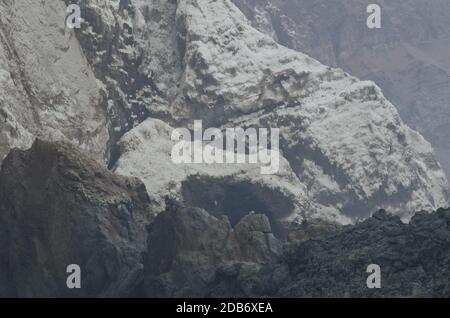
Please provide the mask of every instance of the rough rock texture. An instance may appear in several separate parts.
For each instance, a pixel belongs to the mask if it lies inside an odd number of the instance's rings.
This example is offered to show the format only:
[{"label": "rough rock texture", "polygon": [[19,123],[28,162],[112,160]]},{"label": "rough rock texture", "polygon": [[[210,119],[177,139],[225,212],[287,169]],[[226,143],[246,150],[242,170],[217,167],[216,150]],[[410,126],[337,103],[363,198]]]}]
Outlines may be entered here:
[{"label": "rough rock texture", "polygon": [[116,142],[123,134],[148,117],[149,113],[145,106],[145,101],[158,92],[152,80],[152,72],[140,71],[143,57],[134,34],[134,29],[132,18],[135,13],[135,8],[129,0],[114,0],[106,1],[100,0],[82,1],[64,0],[67,5],[77,3],[80,7],[84,21],[80,30],[76,30],[74,34],[78,40],[85,56],[101,88],[101,96],[100,103],[107,111],[110,138],[107,147],[107,155],[111,166],[118,157]]},{"label": "rough rock texture", "polygon": [[[172,165],[165,155],[155,155],[147,169],[135,169],[149,145],[144,142],[137,149],[124,145],[149,128],[148,117],[158,118],[171,127],[190,126],[194,119],[202,119],[205,127],[277,127],[281,129],[282,167],[280,174],[264,182],[283,194],[296,207],[288,210],[292,218],[322,217],[346,223],[369,216],[374,211],[382,207],[407,219],[417,210],[431,210],[448,205],[448,185],[430,146],[421,136],[404,125],[395,109],[372,82],[361,82],[340,70],[327,67],[303,54],[285,48],[253,28],[235,5],[228,0],[143,1],[110,0],[74,1],[80,4],[84,21],[80,30],[70,30],[64,27],[65,5],[72,1],[26,1],[2,1],[0,24],[0,117],[0,155],[5,156],[11,147],[28,148],[35,137],[73,142],[102,161],[106,158],[110,167],[121,173],[146,179],[149,175],[160,181],[148,188],[151,195],[159,194],[154,198],[164,209],[160,194],[175,191],[197,168],[187,173]],[[236,176],[244,169],[247,183],[258,185],[263,177],[255,177],[254,168],[234,168],[221,176]],[[215,179],[219,169],[213,168],[204,173]],[[162,148],[166,149],[172,144],[166,143]],[[175,178],[172,185],[166,181]]]},{"label": "rough rock texture", "polygon": [[66,8],[62,1],[40,1],[28,0],[14,1],[8,0],[0,2],[0,162],[6,156],[11,148],[29,148],[36,137],[48,140],[63,140],[71,142],[88,152],[101,162],[105,161],[106,146],[108,139],[107,121],[105,109],[100,105],[100,88],[82,51],[73,31],[65,27],[65,17]]},{"label": "rough rock texture", "polygon": [[[230,216],[236,213],[237,221],[252,210],[257,210],[273,215],[272,219],[284,219],[293,214],[297,215],[308,209],[308,203],[306,199],[306,189],[291,170],[286,160],[281,160],[279,173],[275,175],[261,175],[259,164],[174,164],[171,159],[172,148],[175,143],[170,138],[173,128],[160,120],[148,119],[137,127],[126,134],[119,142],[119,147],[121,155],[114,168],[115,172],[122,175],[128,175],[141,178],[145,184],[154,205],[160,211],[165,210],[165,196],[169,194],[180,199],[186,200],[188,205],[197,206],[204,208],[211,212],[220,211]],[[229,201],[232,205],[228,206]]]},{"label": "rough rock texture", "polygon": [[[431,146],[417,133],[403,123],[394,107],[383,95],[378,87],[372,82],[359,81],[340,70],[327,67],[303,54],[287,49],[251,27],[243,14],[228,0],[188,0],[184,1],[134,1],[133,30],[137,46],[142,54],[141,71],[150,74],[159,92],[151,98],[141,98],[150,114],[162,119],[173,126],[192,124],[193,119],[202,119],[205,127],[277,127],[281,129],[281,146],[283,155],[298,180],[297,187],[306,190],[306,196],[301,199],[309,203],[308,216],[329,218],[345,223],[368,217],[373,211],[382,208],[408,219],[417,210],[431,210],[448,205],[448,185],[444,174],[434,156]],[[122,173],[134,176],[139,151],[129,150],[123,153],[116,168]],[[177,169],[168,162],[159,161],[160,174]],[[147,123],[143,123],[144,127],[130,133],[136,135],[147,129]],[[128,134],[123,141],[131,141]]]},{"label": "rough rock texture", "polygon": [[[320,221],[306,222],[298,226],[295,231],[302,232],[302,237],[294,236],[285,244],[280,254],[279,242],[271,236],[270,242],[263,239],[271,231],[264,216],[249,215],[232,231],[227,219],[218,219],[197,208],[172,207],[159,216],[149,229],[149,251],[144,262],[146,292],[153,297],[182,296],[195,297],[450,297],[449,274],[450,256],[450,210],[440,210],[431,214],[419,212],[409,224],[402,223],[398,217],[390,216],[384,211],[377,212],[373,217],[357,225],[341,226]],[[381,289],[367,289],[366,281],[369,275],[366,271],[368,264],[378,264],[381,269]],[[271,253],[272,246],[277,246],[276,253]],[[251,250],[253,254],[246,254],[245,250]]]},{"label": "rough rock texture", "polygon": [[[29,151],[13,150],[4,160],[0,177],[0,295],[11,297],[80,297],[105,296],[124,297],[134,295],[139,292],[142,275],[141,253],[144,249],[146,236],[145,227],[150,221],[153,215],[145,186],[137,179],[118,176],[107,171],[99,164],[71,146],[61,143],[54,144],[37,140]],[[81,268],[81,289],[68,289],[66,285],[66,267],[70,264],[78,264]]]},{"label": "rough rock texture", "polygon": [[270,35],[284,46],[306,53],[327,65],[340,67],[351,74],[363,79],[373,80],[381,87],[385,95],[396,107],[407,124],[421,133],[433,144],[438,158],[447,174],[450,175],[450,61],[448,54],[450,47],[450,2],[446,0],[434,0],[376,1],[381,6],[382,30],[369,30],[366,26],[366,6],[375,2],[370,0],[331,1],[323,0],[316,1],[304,0],[233,0],[251,21],[253,26]]},{"label": "rough rock texture", "polygon": [[[380,211],[371,218],[353,227],[344,227],[340,231],[290,247],[280,266],[287,266],[289,272],[276,294],[285,297],[416,297],[450,297],[449,275],[450,253],[450,210],[440,210],[431,214],[423,213],[416,214],[409,224],[404,224],[396,217],[389,216],[386,212]],[[369,264],[378,264],[381,268],[381,289],[368,289],[366,285],[367,274],[366,269]]]},{"label": "rough rock texture", "polygon": [[267,217],[261,214],[252,214],[243,218],[233,229],[226,217],[215,218],[203,209],[183,207],[179,202],[170,200],[167,205],[167,210],[159,215],[148,229],[148,251],[144,256],[145,286],[148,297],[206,297],[213,291],[208,287],[216,280],[217,271],[231,271],[236,267],[252,271],[254,266],[258,268],[263,264],[272,262],[281,251],[281,244],[273,235]]},{"label": "rough rock texture", "polygon": [[[37,140],[29,151],[14,150],[5,158],[0,175],[0,296],[18,297],[115,297],[138,296],[161,297],[301,297],[450,297],[449,281],[450,249],[450,210],[439,210],[433,213],[417,213],[408,224],[402,223],[399,218],[380,211],[364,222],[345,226],[318,220],[307,220],[286,227],[285,240],[278,238],[272,227],[273,223],[263,212],[256,210],[232,221],[233,216],[220,214],[218,207],[205,209],[195,206],[206,201],[190,200],[191,207],[169,195],[165,203],[166,210],[155,217],[145,187],[140,181],[110,173],[94,160],[87,157],[70,145],[63,143],[51,143]],[[70,290],[66,288],[67,264],[79,264],[82,270],[81,278],[82,289]],[[366,284],[368,264],[378,264],[381,268],[381,289],[367,289]],[[195,180],[196,186],[204,180]]]}]

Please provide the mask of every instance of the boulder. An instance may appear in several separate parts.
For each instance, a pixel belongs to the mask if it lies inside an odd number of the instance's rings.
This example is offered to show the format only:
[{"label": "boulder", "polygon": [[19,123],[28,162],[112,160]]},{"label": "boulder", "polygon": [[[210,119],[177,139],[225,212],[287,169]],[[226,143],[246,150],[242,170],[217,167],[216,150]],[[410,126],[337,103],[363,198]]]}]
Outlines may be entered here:
[{"label": "boulder", "polygon": [[[4,161],[0,175],[0,231],[1,235],[0,248],[0,295],[12,297],[81,297],[128,296],[138,294],[142,277],[141,253],[145,246],[145,227],[151,220],[153,216],[145,186],[137,179],[119,176],[108,171],[94,160],[82,154],[79,150],[65,143],[52,143],[36,140],[31,149],[25,151],[13,149]],[[70,264],[79,265],[81,270],[81,289],[69,289],[66,284],[66,280],[69,275],[66,271]]]}]

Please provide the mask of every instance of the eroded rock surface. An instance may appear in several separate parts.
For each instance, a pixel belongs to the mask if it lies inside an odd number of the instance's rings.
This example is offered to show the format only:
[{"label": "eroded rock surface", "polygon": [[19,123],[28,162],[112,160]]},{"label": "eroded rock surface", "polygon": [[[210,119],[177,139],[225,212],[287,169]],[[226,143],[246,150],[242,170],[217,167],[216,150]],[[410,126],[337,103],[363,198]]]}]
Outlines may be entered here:
[{"label": "eroded rock surface", "polygon": [[431,0],[381,1],[377,3],[381,8],[381,29],[370,29],[366,27],[367,6],[375,2],[367,0],[336,1],[332,2],[325,0],[314,1],[304,0],[233,0],[249,19],[254,27],[274,38],[279,43],[287,47],[306,53],[327,65],[339,67],[357,77],[375,81],[381,88],[388,99],[396,106],[405,122],[423,135],[432,143],[438,159],[449,176],[450,174],[450,128],[450,61],[448,54],[450,47],[450,3],[446,0]]},{"label": "eroded rock surface", "polygon": [[66,7],[62,1],[35,1],[31,0],[0,2],[0,162],[12,148],[28,149],[36,137],[47,140],[72,142],[102,163],[106,163],[109,121],[104,107],[100,104],[101,98],[100,87],[83,53],[74,31],[65,27],[65,18]]},{"label": "eroded rock surface", "polygon": [[213,292],[209,285],[215,281],[218,272],[230,270],[236,266],[259,267],[264,264],[273,262],[281,251],[281,242],[276,239],[272,233],[269,221],[265,215],[259,214],[252,214],[244,217],[233,229],[226,216],[217,218],[201,208],[187,207],[176,201],[170,201],[167,206],[167,210],[159,215],[149,227],[148,244],[148,251],[145,255],[144,263],[145,277],[145,287],[148,297],[207,297]]},{"label": "eroded rock surface", "polygon": [[[450,297],[448,278],[449,274],[450,210],[442,210],[432,213],[418,213],[409,224],[402,223],[398,217],[390,216],[384,211],[377,212],[374,216],[357,225],[341,226],[322,221],[306,222],[297,227],[287,242],[282,243],[272,237],[267,220],[264,216],[250,215],[245,218],[232,230],[227,220],[214,218],[203,210],[194,208],[176,208],[168,212],[163,212],[149,230],[149,251],[144,262],[146,289],[150,296],[157,297],[177,296],[200,297]],[[379,265],[381,270],[381,289],[371,289],[367,288],[367,269],[370,264]],[[273,246],[277,246],[276,253],[272,253]],[[244,252],[251,250],[251,254]]]},{"label": "eroded rock surface", "polygon": [[[145,186],[137,179],[118,176],[109,172],[94,160],[84,155],[74,147],[61,143],[55,144],[37,140],[29,151],[13,150],[4,161],[0,175],[0,283],[0,295],[11,297],[54,297],[131,296],[138,292],[142,278],[142,265],[140,253],[144,250],[146,237],[145,228],[153,216]],[[66,283],[67,276],[66,269],[69,264],[78,264],[81,269],[81,289],[68,289]]]},{"label": "eroded rock surface", "polygon": [[[417,213],[407,225],[398,218],[381,211],[363,222],[345,226],[321,220],[308,220],[285,227],[285,237],[277,237],[269,216],[255,206],[255,210],[231,221],[230,215],[219,213],[220,206],[208,210],[195,206],[204,201],[191,200],[189,206],[170,194],[166,199],[165,210],[156,216],[144,185],[136,179],[121,177],[109,172],[94,160],[87,157],[70,145],[37,140],[29,151],[13,150],[4,161],[0,177],[0,295],[11,297],[120,297],[134,296],[165,297],[382,297],[390,296],[421,297],[449,297],[450,211],[442,209],[430,214],[425,212]],[[80,264],[82,289],[69,290],[66,284],[67,274],[66,269],[69,264]],[[381,269],[381,289],[368,289],[366,285],[368,264],[378,264]]]},{"label": "eroded rock surface", "polygon": [[[289,163],[288,170],[297,176],[296,186],[306,194],[301,199],[309,204],[308,217],[322,217],[346,223],[365,218],[381,207],[408,220],[418,210],[434,210],[448,205],[448,186],[445,175],[435,158],[431,146],[422,136],[405,125],[394,107],[373,82],[359,80],[338,69],[330,68],[303,54],[283,47],[268,36],[256,31],[241,12],[229,1],[187,0],[183,1],[136,1],[133,22],[137,46],[143,54],[141,69],[153,75],[153,81],[160,91],[156,96],[141,99],[151,115],[161,119],[175,128],[181,126],[192,128],[193,120],[203,120],[204,128],[249,127],[280,128],[280,144],[283,157]],[[125,147],[116,168],[126,175],[135,175],[138,151]],[[123,138],[122,145],[149,128],[145,121]],[[154,159],[154,164],[171,169],[153,167],[148,169],[178,171],[174,165]],[[302,218],[301,213],[292,218]],[[168,187],[162,187],[160,191],[166,191]]]},{"label": "eroded rock surface", "polygon": [[[136,165],[137,151],[123,145],[148,128],[147,117],[163,121],[169,128],[190,127],[194,120],[203,120],[204,128],[249,127],[280,128],[283,167],[273,183],[285,188],[282,192],[296,193],[296,205],[308,209],[293,209],[291,218],[320,217],[346,223],[365,218],[381,207],[408,220],[417,210],[434,210],[448,205],[448,184],[430,146],[422,136],[405,125],[392,105],[373,82],[360,81],[340,70],[328,67],[301,53],[285,48],[255,29],[236,6],[229,0],[142,1],[94,0],[80,3],[84,21],[81,29],[70,30],[64,26],[65,6],[70,1],[6,1],[1,4],[0,86],[5,93],[0,96],[1,121],[0,156],[5,156],[12,147],[28,148],[35,138],[70,141],[122,173],[144,179],[154,171],[180,171],[162,156],[152,159],[153,166],[147,171],[130,168]],[[176,177],[175,186],[156,182],[152,187],[159,193],[171,192],[189,173]],[[246,172],[252,183],[259,183],[260,179]]]},{"label": "eroded rock surface", "polygon": [[[395,108],[372,81],[360,81],[341,70],[328,67],[302,53],[290,50],[255,29],[230,0],[110,0],[79,1],[85,21],[80,31],[64,29],[65,4],[70,1],[2,1],[0,7],[0,161],[6,154],[0,175],[0,295],[13,297],[148,296],[224,297],[307,296],[448,296],[449,210],[415,216],[408,226],[399,219],[409,220],[418,210],[431,211],[448,204],[448,183],[428,141],[404,124]],[[280,170],[274,175],[261,175],[259,166],[245,165],[173,164],[171,132],[180,127],[192,128],[193,120],[202,120],[204,127],[280,128]],[[369,291],[365,285],[366,267],[373,262],[381,265],[383,290]],[[70,291],[66,285],[68,264],[79,264],[82,270],[82,289]],[[378,208],[385,208],[393,217],[382,212],[370,217]],[[353,227],[337,225],[357,222]],[[106,162],[115,173],[104,169]],[[28,151],[35,137],[40,137]]]}]

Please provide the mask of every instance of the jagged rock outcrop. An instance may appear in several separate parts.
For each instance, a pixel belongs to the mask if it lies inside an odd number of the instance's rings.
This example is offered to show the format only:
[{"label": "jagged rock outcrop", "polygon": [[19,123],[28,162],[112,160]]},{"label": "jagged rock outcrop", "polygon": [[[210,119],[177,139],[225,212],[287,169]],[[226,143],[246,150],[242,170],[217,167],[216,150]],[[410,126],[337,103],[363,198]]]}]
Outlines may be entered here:
[{"label": "jagged rock outcrop", "polygon": [[[301,199],[309,204],[308,217],[322,217],[346,223],[367,217],[381,207],[408,220],[418,210],[431,210],[448,205],[448,186],[444,173],[435,159],[431,146],[417,133],[403,123],[394,107],[383,95],[379,88],[372,82],[361,82],[340,70],[327,67],[305,55],[288,49],[252,28],[243,14],[228,0],[188,0],[184,1],[136,1],[133,22],[136,42],[143,52],[141,70],[153,74],[153,82],[160,90],[156,99],[147,99],[149,113],[163,119],[174,127],[191,125],[194,119],[202,119],[205,127],[276,127],[281,129],[281,152],[298,180],[298,189],[306,189],[306,195]],[[125,150],[116,167],[121,173],[135,175],[134,164],[139,152]],[[160,167],[170,166],[170,162],[159,162]],[[164,109],[163,115],[157,109]]]},{"label": "jagged rock outcrop", "polygon": [[[254,28],[231,0],[78,0],[3,0],[0,4],[0,159],[3,163],[0,175],[0,297],[122,297],[133,296],[170,297],[205,297],[420,296],[450,296],[448,279],[450,210],[416,214],[408,226],[399,219],[409,220],[418,210],[430,211],[449,204],[448,184],[430,146],[421,135],[405,125],[395,109],[373,82],[361,81],[338,69],[328,67],[304,54],[288,49]],[[229,127],[280,128],[280,154],[279,171],[272,175],[261,174],[260,164],[175,164],[171,157],[171,133],[182,126],[191,129],[194,120],[203,120],[203,128],[217,127],[221,132]],[[63,25],[68,3],[79,3],[83,20],[81,29],[70,30]],[[367,264],[378,263],[382,270],[382,289],[369,291],[365,284]],[[68,289],[66,267],[72,263],[81,266],[81,289]],[[442,68],[433,62],[418,78],[442,75]],[[343,59],[347,52],[333,42],[332,51]],[[447,117],[442,116],[432,130],[441,128]],[[383,212],[370,215],[382,207],[395,217]],[[338,223],[357,223],[349,227]],[[280,34],[271,35],[281,42]],[[115,173],[105,170],[106,163]],[[439,97],[431,105],[442,102]]]},{"label": "jagged rock outcrop", "polygon": [[148,243],[148,250],[144,257],[145,281],[145,287],[148,297],[206,297],[213,291],[208,286],[215,281],[219,272],[232,270],[236,267],[249,269],[273,262],[281,251],[281,242],[276,239],[272,233],[269,221],[265,215],[259,214],[251,214],[245,217],[233,228],[225,216],[217,218],[203,209],[183,206],[179,202],[170,200],[167,205],[167,210],[157,216],[154,222],[149,226]]},{"label": "jagged rock outcrop", "polygon": [[152,81],[152,74],[144,71],[140,70],[143,56],[138,47],[132,20],[136,10],[131,1],[115,0],[105,1],[101,0],[83,1],[64,0],[67,5],[75,3],[79,5],[84,20],[81,29],[74,32],[79,42],[85,56],[101,88],[101,94],[100,105],[107,110],[108,125],[110,138],[107,147],[107,154],[110,166],[117,160],[118,154],[116,144],[117,140],[124,134],[149,116],[149,112],[145,106],[145,101],[152,96],[157,95],[158,91]]},{"label": "jagged rock outcrop", "polygon": [[[280,266],[287,266],[289,272],[276,295],[286,297],[446,297],[450,297],[450,287],[448,279],[450,273],[448,265],[450,261],[450,210],[442,210],[430,214],[424,213],[417,213],[409,224],[404,224],[399,218],[390,216],[384,211],[377,212],[373,217],[355,226],[345,227],[338,231],[291,247]],[[369,275],[366,271],[369,264],[378,264],[381,269],[381,289],[367,289],[366,281]]]},{"label": "jagged rock outcrop", "polygon": [[[0,129],[0,155],[4,156],[13,147],[28,148],[35,137],[72,142],[123,174],[145,178],[153,173],[134,169],[139,150],[132,150],[122,145],[132,139],[129,134],[117,142],[128,130],[134,136],[147,129],[149,116],[162,120],[171,127],[190,126],[195,119],[203,120],[204,127],[275,127],[281,129],[282,170],[273,184],[290,197],[295,193],[291,218],[320,217],[346,223],[369,216],[373,211],[382,208],[408,219],[417,210],[431,210],[448,205],[448,185],[430,146],[421,136],[404,125],[394,108],[372,82],[361,82],[340,70],[327,67],[303,54],[285,48],[253,28],[235,5],[230,0],[142,1],[110,0],[74,1],[81,5],[83,22],[81,30],[64,28],[65,5],[70,1],[26,1],[6,1],[1,4],[0,88],[7,93],[0,96],[0,114],[3,118]],[[154,192],[165,193],[177,188],[193,173],[182,173],[169,188],[166,182],[155,182]],[[179,171],[165,156],[156,156],[149,171]],[[246,174],[249,183],[259,184],[261,179]],[[215,177],[211,170],[205,173]]]},{"label": "jagged rock outcrop", "polygon": [[386,96],[398,109],[402,118],[408,125],[422,134],[432,143],[438,159],[449,177],[450,173],[450,126],[450,60],[448,54],[450,47],[450,2],[446,0],[432,0],[384,1],[380,2],[382,28],[378,30],[371,30],[366,27],[366,20],[369,15],[366,11],[368,5],[375,2],[368,0],[334,1],[321,0],[317,1],[303,0],[233,0],[250,20],[254,27],[270,36],[283,45],[310,55],[327,65],[339,67],[357,77],[375,81],[381,88]]},{"label": "jagged rock outcrop", "polygon": [[[233,224],[226,215],[196,207],[187,205],[172,196],[166,198],[166,210],[155,217],[144,185],[140,181],[111,174],[94,160],[87,157],[70,145],[37,140],[29,151],[13,150],[4,161],[0,175],[0,295],[11,297],[115,297],[138,296],[161,297],[372,297],[449,297],[450,211],[442,209],[430,214],[425,212],[416,214],[408,225],[382,211],[362,223],[344,226],[320,220],[306,220],[299,224],[291,224],[286,230],[287,240],[276,238],[270,219],[263,213],[249,213]],[[79,264],[82,270],[82,289],[69,290],[66,285],[66,267],[70,264]],[[378,264],[381,268],[381,289],[368,289],[366,285],[366,269],[369,264]]]},{"label": "jagged rock outcrop", "polygon": [[[171,158],[172,147],[177,143],[171,140],[171,134],[174,128],[160,120],[148,119],[125,135],[118,143],[121,155],[114,168],[115,173],[141,178],[145,183],[154,207],[160,212],[165,210],[165,196],[169,194],[181,200],[185,200],[188,205],[201,207],[211,212],[224,213],[228,215],[234,223],[252,210],[260,212],[265,212],[274,220],[281,220],[293,215],[299,215],[308,209],[307,192],[305,188],[291,170],[286,160],[281,160],[279,172],[275,175],[261,175],[259,164],[174,164]],[[236,217],[230,215],[235,213]]]},{"label": "jagged rock outcrop", "polygon": [[[142,280],[142,268],[141,253],[144,249],[146,240],[145,227],[150,221],[153,215],[145,186],[137,179],[118,176],[106,170],[98,163],[70,145],[62,143],[51,143],[37,140],[28,151],[14,150],[4,159],[0,177],[0,295],[11,297],[125,297],[139,294]],[[65,270],[69,264],[78,264],[81,269],[81,289],[67,289],[66,282],[68,275]]]},{"label": "jagged rock outcrop", "polygon": [[76,39],[74,31],[65,27],[66,7],[62,1],[38,1],[30,0],[12,1],[8,0],[0,2],[0,162],[7,155],[10,149],[18,147],[22,149],[29,148],[36,137],[48,140],[63,140],[75,144],[101,162],[105,162],[108,137],[108,121],[105,110],[100,104],[100,87]]},{"label": "jagged rock outcrop", "polygon": [[[148,294],[153,297],[181,296],[194,297],[450,297],[449,271],[450,253],[450,210],[440,210],[431,214],[419,213],[407,224],[402,223],[398,217],[390,216],[384,211],[377,212],[374,216],[357,225],[341,226],[322,221],[306,222],[296,227],[294,236],[273,254],[269,242],[281,243],[272,237],[271,241],[264,241],[265,233],[270,233],[270,227],[264,216],[249,215],[233,231],[227,219],[218,219],[198,208],[171,207],[160,215],[149,229],[148,252],[144,263],[146,288]],[[381,289],[368,289],[366,280],[371,273],[367,273],[367,267],[371,264],[379,265],[381,270]],[[242,254],[243,250],[252,250],[252,254]],[[242,228],[244,235],[239,234]]]}]

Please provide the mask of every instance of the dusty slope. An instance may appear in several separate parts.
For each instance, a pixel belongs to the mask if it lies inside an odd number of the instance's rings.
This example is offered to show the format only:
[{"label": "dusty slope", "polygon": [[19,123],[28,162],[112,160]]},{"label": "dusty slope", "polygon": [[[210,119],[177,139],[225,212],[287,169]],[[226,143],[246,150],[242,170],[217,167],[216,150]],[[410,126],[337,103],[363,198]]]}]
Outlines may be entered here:
[{"label": "dusty slope", "polygon": [[95,156],[97,160],[104,162],[106,157],[106,146],[108,139],[108,122],[105,109],[100,105],[100,88],[82,51],[73,31],[66,28],[64,19],[66,7],[61,1],[40,1],[24,0],[22,1],[3,1],[0,5],[0,158],[1,161],[12,147],[28,148],[37,136],[49,140],[63,140],[71,142]]},{"label": "dusty slope", "polygon": [[373,80],[380,86],[387,97],[396,106],[405,122],[425,136],[434,146],[438,158],[447,174],[450,175],[450,163],[449,159],[450,147],[450,57],[450,2],[446,0],[430,0],[378,1],[382,8],[382,30],[369,30],[366,26],[366,6],[374,2],[367,0],[333,1],[285,0],[232,0],[240,7],[256,28],[270,35],[283,45],[306,53],[327,65],[337,66],[362,79]]},{"label": "dusty slope", "polygon": [[[188,0],[179,2],[154,1],[150,3],[137,0],[133,22],[135,38],[143,55],[141,69],[152,73],[154,84],[161,89],[158,95],[159,104],[153,99],[147,99],[149,112],[158,117],[160,106],[166,111],[161,116],[176,125],[192,125],[194,119],[202,119],[205,126],[277,127],[281,129],[281,146],[284,157],[289,161],[291,170],[297,175],[299,188],[307,188],[305,200],[312,204],[308,212],[313,216],[329,217],[343,221],[353,218],[367,217],[370,212],[382,207],[407,218],[415,211],[423,209],[430,210],[448,204],[447,184],[445,176],[435,159],[431,146],[417,133],[408,128],[401,120],[395,108],[384,96],[374,83],[359,81],[340,70],[327,67],[303,54],[280,46],[269,37],[260,33],[250,26],[242,13],[229,1]],[[137,161],[147,160],[148,156],[138,156],[146,149],[151,149],[151,130],[146,135],[150,141],[145,142],[139,137],[149,124],[143,123],[143,127],[133,131],[124,139],[134,145],[143,144],[135,149],[126,149],[118,165],[119,171],[136,176],[145,176],[147,172],[137,169]],[[369,213],[360,216],[361,210]]]}]

